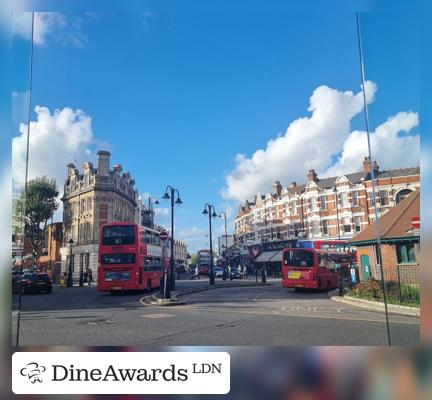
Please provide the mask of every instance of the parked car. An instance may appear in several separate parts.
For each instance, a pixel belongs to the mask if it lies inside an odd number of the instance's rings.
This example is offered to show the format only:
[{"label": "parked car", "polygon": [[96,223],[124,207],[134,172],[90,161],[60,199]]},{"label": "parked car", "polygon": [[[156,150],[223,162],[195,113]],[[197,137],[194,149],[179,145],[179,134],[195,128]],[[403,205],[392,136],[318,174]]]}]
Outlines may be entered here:
[{"label": "parked car", "polygon": [[232,269],[231,274],[234,280],[235,279],[242,279],[243,277],[242,273],[237,269]]},{"label": "parked car", "polygon": [[185,265],[180,264],[176,266],[176,272],[179,273],[184,273],[186,272],[186,268]]},{"label": "parked car", "polygon": [[21,270],[12,270],[12,289],[14,288],[17,282],[20,278],[22,275],[20,271]]},{"label": "parked car", "polygon": [[42,292],[51,293],[52,291],[52,283],[51,279],[48,274],[44,273],[29,273],[22,276],[22,279],[17,281],[15,287],[14,291],[18,294],[21,289],[23,293],[38,293]]},{"label": "parked car", "polygon": [[223,269],[220,267],[214,267],[213,270],[214,276],[215,278],[220,277],[224,276],[223,275]]}]

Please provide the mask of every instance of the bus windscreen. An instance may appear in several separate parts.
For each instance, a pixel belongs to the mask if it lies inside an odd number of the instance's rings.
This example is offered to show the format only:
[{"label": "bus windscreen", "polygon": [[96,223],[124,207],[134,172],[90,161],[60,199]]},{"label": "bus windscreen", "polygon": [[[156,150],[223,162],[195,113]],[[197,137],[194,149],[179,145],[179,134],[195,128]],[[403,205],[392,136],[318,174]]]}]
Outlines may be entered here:
[{"label": "bus windscreen", "polygon": [[290,267],[296,267],[300,268],[309,267],[314,267],[314,256],[313,252],[309,251],[299,250],[289,250],[284,253],[284,265]]},{"label": "bus windscreen", "polygon": [[135,231],[134,226],[124,225],[126,226],[109,226],[103,227],[102,236],[102,245],[127,245],[135,243]]}]

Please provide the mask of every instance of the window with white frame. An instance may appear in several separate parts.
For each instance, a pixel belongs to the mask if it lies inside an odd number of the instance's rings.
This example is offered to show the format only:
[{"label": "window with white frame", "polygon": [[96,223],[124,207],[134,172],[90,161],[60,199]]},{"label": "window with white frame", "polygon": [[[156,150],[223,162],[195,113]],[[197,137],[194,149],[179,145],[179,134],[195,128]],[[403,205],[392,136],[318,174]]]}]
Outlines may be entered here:
[{"label": "window with white frame", "polygon": [[341,207],[348,207],[348,194],[347,192],[343,192],[341,193],[340,194],[340,201]]},{"label": "window with white frame", "polygon": [[351,231],[351,227],[350,218],[348,217],[344,217],[343,220],[343,225],[344,229],[343,227],[345,233],[350,233]]},{"label": "window with white frame", "polygon": [[310,210],[312,211],[316,211],[317,209],[317,199],[316,197],[312,197],[310,200]]},{"label": "window with white frame", "polygon": [[352,193],[351,191],[352,206],[357,206],[359,205],[358,198],[358,191],[353,191]]},{"label": "window with white frame", "polygon": [[355,232],[360,232],[361,230],[361,218],[360,216],[356,216],[355,218],[354,216],[354,226]]},{"label": "window with white frame", "polygon": [[320,196],[320,210],[326,210],[327,208],[326,201],[326,197],[327,196],[324,195]]},{"label": "window with white frame", "polygon": [[319,230],[319,221],[311,221],[311,226],[312,234],[315,235],[319,235],[320,231]]},{"label": "window with white frame", "polygon": [[297,210],[297,203],[298,202],[294,201],[290,203],[292,204],[291,205],[292,215],[297,215],[298,211]]},{"label": "window with white frame", "polygon": [[328,225],[328,220],[322,220],[322,231],[323,235],[327,235],[329,234]]},{"label": "window with white frame", "polygon": [[380,190],[379,193],[379,197],[381,206],[385,206],[389,205],[388,191],[386,190]]}]

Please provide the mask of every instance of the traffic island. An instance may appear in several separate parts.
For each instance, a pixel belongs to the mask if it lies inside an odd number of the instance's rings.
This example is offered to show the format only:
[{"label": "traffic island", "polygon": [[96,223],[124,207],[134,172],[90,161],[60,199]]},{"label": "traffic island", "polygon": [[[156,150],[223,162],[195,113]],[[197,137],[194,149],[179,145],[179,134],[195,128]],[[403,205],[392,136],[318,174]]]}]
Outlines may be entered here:
[{"label": "traffic island", "polygon": [[151,296],[154,298],[148,302],[152,305],[165,307],[168,306],[184,305],[186,303],[185,302],[178,300],[174,295],[173,297],[169,299],[161,298],[155,295],[156,296]]},{"label": "traffic island", "polygon": [[272,286],[272,283],[266,282],[267,283],[249,281],[251,282],[235,283],[231,282],[227,282],[222,284],[208,285],[191,288],[187,288],[175,291],[171,295],[171,299],[166,299],[162,298],[160,294],[154,294],[143,297],[138,301],[143,305],[150,306],[160,306],[164,307],[166,306],[185,305],[186,302],[178,299],[178,297],[184,295],[203,291],[219,289],[241,287]]},{"label": "traffic island", "polygon": [[[362,299],[350,296],[339,296],[337,290],[329,292],[329,297],[334,301],[366,309],[373,311],[381,312],[385,312],[385,306],[383,302],[374,301]],[[394,304],[387,304],[387,309],[389,314],[408,316],[420,317],[420,308],[400,305]]]}]

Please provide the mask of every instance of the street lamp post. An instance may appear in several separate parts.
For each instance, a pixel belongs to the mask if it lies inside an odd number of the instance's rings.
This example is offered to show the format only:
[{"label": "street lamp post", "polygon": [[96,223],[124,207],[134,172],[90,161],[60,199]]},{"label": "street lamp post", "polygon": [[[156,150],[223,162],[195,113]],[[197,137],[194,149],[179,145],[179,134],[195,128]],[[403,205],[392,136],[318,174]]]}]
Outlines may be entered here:
[{"label": "street lamp post", "polygon": [[[161,197],[165,200],[171,200],[171,245],[170,268],[170,274],[168,282],[169,282],[171,291],[175,289],[175,285],[174,262],[174,205],[179,205],[183,204],[178,189],[172,187],[168,185],[166,188],[165,194]],[[176,200],[175,200],[176,193],[177,195]]]},{"label": "street lamp post", "polygon": [[[157,198],[153,196],[149,196],[148,201],[148,205],[149,211],[151,214],[151,228],[154,229],[154,212],[153,205],[158,205],[159,203],[158,199]],[[153,204],[152,200],[156,200],[155,201]]]},{"label": "street lamp post", "polygon": [[227,279],[226,278],[226,265],[228,261],[228,247],[227,228],[227,220],[226,213],[224,210],[224,212],[218,216],[221,218],[223,213],[224,221],[225,237],[225,256],[226,262],[224,263],[223,272],[223,280]]},{"label": "street lamp post", "polygon": [[70,249],[69,260],[68,274],[67,281],[67,287],[71,287],[73,286],[72,271],[72,248],[74,244],[74,242],[72,238],[68,241],[69,249]]},{"label": "street lamp post", "polygon": [[206,203],[204,209],[202,213],[209,216],[209,228],[210,250],[210,285],[214,285],[215,284],[214,271],[213,259],[212,238],[212,231],[211,218],[217,217],[214,206],[210,204]]},{"label": "street lamp post", "polygon": [[337,218],[337,225],[338,239],[340,239],[340,231],[339,216],[338,199],[337,195],[338,191],[336,186],[334,186],[333,192],[334,194],[336,206]]}]

